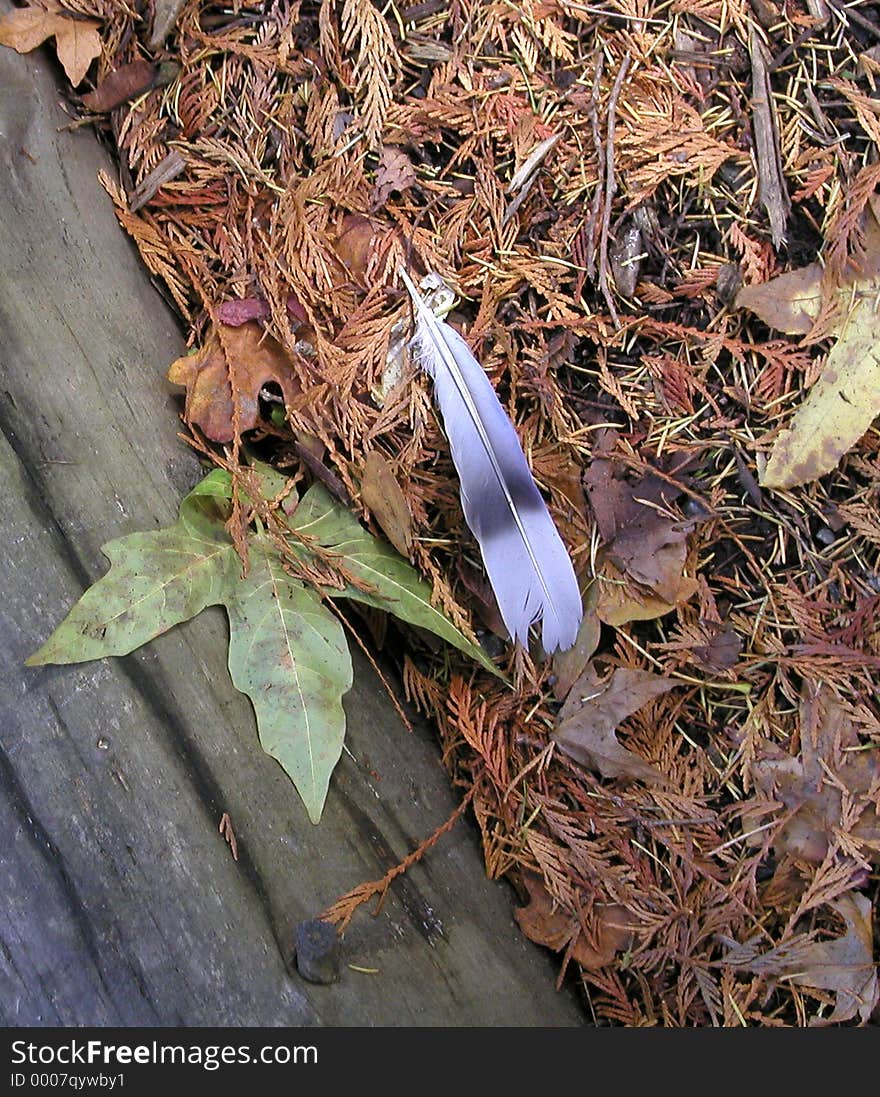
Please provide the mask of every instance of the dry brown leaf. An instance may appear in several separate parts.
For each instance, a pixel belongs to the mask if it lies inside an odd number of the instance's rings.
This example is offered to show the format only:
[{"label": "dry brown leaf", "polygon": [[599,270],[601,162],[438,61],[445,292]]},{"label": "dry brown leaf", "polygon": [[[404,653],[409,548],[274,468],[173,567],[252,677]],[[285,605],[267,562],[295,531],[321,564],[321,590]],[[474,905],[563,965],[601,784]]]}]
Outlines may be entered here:
[{"label": "dry brown leaf", "polygon": [[704,621],[701,626],[710,634],[706,645],[694,646],[693,653],[703,668],[718,673],[735,666],[739,659],[743,645],[742,640],[730,626],[723,626],[720,622]]},{"label": "dry brown leaf", "polygon": [[335,246],[336,253],[340,261],[356,280],[362,281],[366,274],[375,245],[375,230],[373,224],[366,218],[357,214],[350,214],[343,219]]},{"label": "dry brown leaf", "polygon": [[825,941],[796,940],[759,955],[753,945],[735,945],[725,957],[725,962],[758,975],[784,978],[802,987],[833,992],[837,997],[832,1015],[813,1024],[829,1024],[846,1022],[858,1016],[862,1023],[867,1023],[880,995],[873,955],[872,905],[870,898],[851,892],[828,904],[844,921],[846,928],[843,936]]},{"label": "dry brown leaf", "polygon": [[368,507],[393,546],[403,556],[410,558],[413,542],[412,515],[401,488],[388,461],[376,449],[367,454],[361,486],[362,501]]},{"label": "dry brown leaf", "polygon": [[376,179],[372,194],[371,209],[376,210],[384,206],[391,194],[404,192],[416,183],[417,177],[411,161],[403,150],[394,146],[385,146],[382,150],[377,168]]},{"label": "dry brown leaf", "polygon": [[[168,381],[186,387],[185,415],[187,422],[198,426],[210,440],[229,443],[234,437],[234,409],[230,370],[231,366],[239,396],[240,432],[254,429],[259,419],[259,393],[265,384],[274,383],[279,386],[286,402],[291,403],[301,390],[294,374],[290,359],[284,348],[257,323],[250,321],[236,328],[225,326],[222,345],[216,330],[212,329],[203,347],[196,353],[180,357],[168,368]],[[223,344],[228,349],[232,361],[228,362]]]},{"label": "dry brown leaf", "polygon": [[807,335],[811,330],[820,310],[822,302],[822,268],[820,264],[815,263],[780,275],[768,282],[745,287],[740,290],[735,300],[735,308],[745,308],[754,313],[768,326],[791,335]]},{"label": "dry brown leaf", "polygon": [[601,631],[601,623],[596,611],[598,597],[599,583],[595,580],[589,584],[584,595],[584,614],[574,645],[566,651],[556,653],[553,658],[553,672],[555,679],[553,685],[554,695],[560,700],[565,700],[574,684],[585,670],[599,643]]},{"label": "dry brown leaf", "polygon": [[873,942],[872,905],[870,899],[860,894],[847,894],[830,904],[845,922],[846,930],[844,935],[832,941],[818,942],[807,948],[800,958],[800,971],[790,973],[791,980],[803,986],[834,991],[836,995],[835,1009],[826,1023],[838,1023],[850,1020],[857,1015],[866,1024],[880,996],[876,968],[873,962]]},{"label": "dry brown leaf", "polygon": [[598,567],[597,574],[600,584],[597,612],[602,622],[616,628],[633,621],[654,620],[673,611],[677,603],[686,601],[697,591],[697,580],[683,576],[675,602],[668,602],[630,580],[613,566],[601,552],[597,555]]},{"label": "dry brown leaf", "polygon": [[559,725],[552,737],[562,751],[583,765],[609,778],[621,777],[641,780],[648,784],[666,784],[666,779],[656,767],[620,744],[614,731],[622,721],[656,698],[675,686],[675,682],[638,669],[616,668],[608,679],[602,680],[591,664],[575,683],[559,714]]},{"label": "dry brown leaf", "polygon": [[601,458],[593,461],[584,475],[584,483],[604,546],[599,555],[601,573],[598,608],[600,620],[617,627],[631,620],[647,620],[663,615],[693,596],[697,589],[696,579],[682,575],[688,552],[685,525],[667,512],[678,492],[658,477],[648,476],[632,484],[618,473],[612,461]]},{"label": "dry brown leaf", "polygon": [[98,23],[90,20],[75,18],[61,11],[58,5],[48,0],[46,4],[29,6],[22,9],[14,9],[0,18],[0,45],[6,45],[23,54],[30,52],[51,37],[55,38],[57,55],[74,88],[83,80],[91,62],[101,53],[101,41],[98,31]]},{"label": "dry brown leaf", "polygon": [[144,60],[138,60],[122,66],[103,79],[92,92],[83,95],[82,103],[88,110],[96,112],[107,112],[150,89],[158,76],[158,66]]},{"label": "dry brown leaf", "polygon": [[[576,545],[584,542],[589,526],[587,515],[587,504],[583,483],[583,470],[581,465],[557,445],[551,445],[535,451],[531,454],[533,471],[539,483],[550,491],[555,501],[560,500],[554,512],[554,518],[561,536],[567,544]],[[572,561],[579,575],[587,563],[586,554],[581,554]]]},{"label": "dry brown leaf", "polygon": [[[814,480],[835,468],[842,457],[870,427],[880,408],[880,341],[877,336],[877,298],[880,291],[880,225],[872,213],[865,220],[865,252],[857,268],[851,263],[832,303],[838,311],[827,332],[836,338],[821,374],[794,415],[790,428],[779,434],[759,481],[764,487],[789,488]],[[735,306],[751,310],[769,325],[790,334],[808,335],[822,312],[825,295],[822,267],[818,263],[782,275],[766,283],[747,287],[738,294]]]},{"label": "dry brown leaf", "polygon": [[800,756],[791,756],[765,743],[762,756],[751,765],[752,776],[758,790],[767,798],[781,801],[790,816],[775,837],[774,845],[779,854],[790,853],[817,865],[826,857],[833,834],[843,826],[844,806],[850,821],[846,828],[848,834],[874,863],[880,864],[880,751],[860,747],[856,715],[844,705],[827,686],[807,683],[800,708]]},{"label": "dry brown leaf", "polygon": [[456,567],[462,582],[474,599],[474,609],[479,620],[487,629],[505,641],[509,641],[509,634],[501,616],[494,592],[484,570],[474,564],[463,554],[458,555]]},{"label": "dry brown leaf", "polygon": [[514,911],[515,918],[523,933],[534,942],[559,952],[571,946],[571,958],[587,970],[594,970],[612,962],[617,952],[630,948],[637,925],[622,904],[595,904],[589,922],[589,936],[585,934],[578,919],[554,907],[554,903],[542,879],[534,873],[524,875],[524,881],[529,893],[529,904]]}]

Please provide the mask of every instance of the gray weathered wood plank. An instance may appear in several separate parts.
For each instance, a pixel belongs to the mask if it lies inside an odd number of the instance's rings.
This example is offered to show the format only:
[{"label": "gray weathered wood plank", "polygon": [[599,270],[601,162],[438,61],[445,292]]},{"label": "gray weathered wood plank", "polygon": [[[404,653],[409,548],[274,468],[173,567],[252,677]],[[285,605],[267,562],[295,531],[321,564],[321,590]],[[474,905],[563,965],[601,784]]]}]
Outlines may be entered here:
[{"label": "gray weathered wood plank", "polygon": [[[475,833],[463,822],[395,887],[379,917],[360,912],[344,938],[342,976],[334,986],[311,986],[287,970],[282,956],[293,928],[360,881],[378,877],[446,817],[455,805],[429,729],[406,732],[369,667],[356,655],[356,684],[347,701],[349,750],[334,777],[323,822],[313,828],[282,770],[260,751],[250,706],[230,685],[225,667],[225,619],[211,611],[125,659],[29,671],[22,664],[105,566],[98,546],[113,537],[173,521],[179,499],[200,476],[196,461],[176,436],[178,407],[163,380],[164,369],[180,351],[180,334],[120,229],[94,176],[105,160],[91,134],[57,132],[65,120],[46,59],[0,52],[0,450],[3,610],[0,619],[0,873],[0,1020],[7,1025],[579,1025],[584,1017],[572,996],[554,991],[555,963],[521,937],[513,922],[509,889],[485,880]],[[241,857],[236,864],[217,829],[223,811],[232,817]],[[373,976],[350,970],[349,963],[379,969]]]}]

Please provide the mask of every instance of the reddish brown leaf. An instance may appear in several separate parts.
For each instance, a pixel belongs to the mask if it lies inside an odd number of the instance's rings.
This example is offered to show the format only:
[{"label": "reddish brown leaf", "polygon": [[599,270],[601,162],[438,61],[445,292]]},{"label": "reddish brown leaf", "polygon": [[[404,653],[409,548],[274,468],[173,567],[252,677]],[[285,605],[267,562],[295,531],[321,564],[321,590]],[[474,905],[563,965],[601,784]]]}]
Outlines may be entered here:
[{"label": "reddish brown leaf", "polygon": [[145,60],[138,60],[122,66],[107,76],[93,91],[82,96],[82,104],[91,111],[100,113],[109,111],[146,91],[151,88],[158,74],[158,67]]},{"label": "reddish brown leaf", "polygon": [[584,476],[585,486],[604,547],[600,555],[601,573],[598,612],[604,622],[617,626],[632,620],[644,620],[663,615],[692,596],[698,587],[695,579],[683,575],[688,549],[685,525],[667,512],[670,504],[680,493],[660,477],[649,475],[634,483],[626,479],[608,459],[594,459]]},{"label": "reddish brown leaf", "polygon": [[300,392],[287,351],[257,323],[251,320],[237,328],[225,327],[224,341],[232,362],[228,362],[216,330],[212,330],[203,348],[195,354],[185,356],[173,362],[167,374],[170,381],[186,387],[185,416],[188,422],[197,425],[212,441],[227,442],[233,439],[233,397],[229,374],[231,364],[239,397],[240,427],[241,432],[253,429],[259,420],[259,393],[263,386],[273,382],[280,387],[285,401],[291,403]]},{"label": "reddish brown leaf", "polygon": [[554,907],[553,901],[541,878],[532,872],[523,877],[529,893],[529,905],[513,911],[517,922],[524,934],[534,942],[557,951],[568,948],[572,941],[571,957],[585,969],[594,970],[611,963],[617,953],[630,947],[637,927],[626,909],[621,904],[595,904],[586,935],[578,919]]},{"label": "reddish brown leaf", "polygon": [[846,708],[827,686],[807,683],[800,709],[800,755],[794,756],[765,743],[762,754],[751,766],[755,786],[766,798],[780,800],[790,816],[776,836],[774,844],[779,853],[789,852],[812,863],[820,863],[826,856],[833,833],[843,825],[844,789],[847,797],[848,833],[873,862],[880,864],[880,757],[877,750],[859,749],[858,725],[854,713]]},{"label": "reddish brown leaf", "polygon": [[412,517],[404,495],[388,461],[376,449],[367,454],[361,486],[362,500],[372,513],[391,543],[401,555],[410,558],[413,540]]},{"label": "reddish brown leaf", "polygon": [[242,299],[233,299],[222,302],[216,310],[216,318],[225,325],[233,327],[238,327],[250,321],[266,319],[270,312],[269,305],[265,300],[258,298],[246,298]]},{"label": "reddish brown leaf", "polygon": [[[270,314],[270,308],[268,302],[261,298],[252,297],[241,299],[232,299],[221,303],[216,310],[217,319],[226,326],[237,327],[250,321],[266,319]],[[291,319],[296,322],[296,326],[307,323],[308,317],[296,295],[290,294],[287,299],[286,306]]]},{"label": "reddish brown leaf", "polygon": [[648,784],[666,784],[665,779],[657,768],[623,746],[616,737],[615,730],[622,721],[651,701],[675,686],[674,682],[641,670],[617,667],[608,679],[602,680],[591,664],[575,683],[559,715],[559,725],[552,737],[562,750],[581,764],[610,778],[619,777],[641,780]]}]

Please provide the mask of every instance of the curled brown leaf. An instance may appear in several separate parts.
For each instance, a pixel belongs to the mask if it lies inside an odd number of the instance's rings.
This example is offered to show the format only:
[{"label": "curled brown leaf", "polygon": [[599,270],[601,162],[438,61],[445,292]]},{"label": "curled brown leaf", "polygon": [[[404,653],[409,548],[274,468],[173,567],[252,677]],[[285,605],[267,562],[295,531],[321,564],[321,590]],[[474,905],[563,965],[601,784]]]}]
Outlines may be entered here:
[{"label": "curled brown leaf", "polygon": [[290,404],[301,391],[288,352],[254,320],[237,327],[226,327],[222,342],[216,330],[212,329],[203,347],[198,352],[178,358],[168,369],[168,381],[186,387],[185,419],[199,427],[210,440],[227,443],[233,439],[235,414],[232,381],[233,376],[239,400],[239,430],[243,432],[254,428],[259,420],[259,394],[265,384],[278,384],[285,401]]}]

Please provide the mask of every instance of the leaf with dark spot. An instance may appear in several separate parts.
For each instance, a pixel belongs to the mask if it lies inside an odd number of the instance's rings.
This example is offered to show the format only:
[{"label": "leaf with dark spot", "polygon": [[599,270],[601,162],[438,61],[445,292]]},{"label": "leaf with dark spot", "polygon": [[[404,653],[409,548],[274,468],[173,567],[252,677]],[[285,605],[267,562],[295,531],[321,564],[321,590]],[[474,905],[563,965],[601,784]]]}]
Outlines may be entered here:
[{"label": "leaf with dark spot", "polygon": [[234,408],[231,376],[234,380],[239,400],[239,426],[241,433],[254,428],[259,420],[259,394],[265,384],[278,384],[286,403],[291,403],[301,392],[288,352],[255,321],[249,321],[236,328],[224,325],[225,333],[222,341],[213,328],[203,348],[196,353],[178,358],[169,369],[167,379],[186,388],[185,418],[188,422],[197,425],[212,441],[227,442],[233,439]]}]

